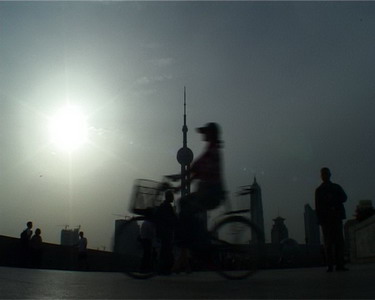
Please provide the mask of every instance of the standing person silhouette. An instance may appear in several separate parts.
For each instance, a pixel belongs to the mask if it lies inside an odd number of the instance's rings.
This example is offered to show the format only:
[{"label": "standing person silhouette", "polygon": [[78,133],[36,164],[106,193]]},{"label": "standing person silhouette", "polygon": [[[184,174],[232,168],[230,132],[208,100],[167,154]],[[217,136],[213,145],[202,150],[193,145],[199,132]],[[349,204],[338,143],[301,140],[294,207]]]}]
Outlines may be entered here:
[{"label": "standing person silhouette", "polygon": [[35,233],[31,239],[30,241],[32,262],[32,266],[35,268],[39,268],[41,267],[42,255],[42,250],[43,252],[42,246],[43,244],[41,235],[41,231],[38,227],[35,231]]},{"label": "standing person silhouette", "polygon": [[[197,190],[194,192],[180,199],[179,204],[179,235],[178,239],[184,241],[180,244],[181,248],[181,254],[175,265],[174,269],[178,271],[184,267],[180,266],[186,264],[188,260],[189,253],[188,249],[197,237],[202,228],[197,228],[194,216],[198,213],[213,209],[220,205],[225,197],[225,193],[222,175],[222,158],[221,149],[222,143],[220,139],[220,128],[217,123],[211,122],[202,127],[197,128],[197,132],[201,134],[203,139],[207,143],[205,149],[201,155],[192,163],[190,170],[190,175],[191,181],[198,181]],[[186,268],[189,269],[188,265]]]},{"label": "standing person silhouette", "polygon": [[27,225],[26,229],[24,229],[20,235],[20,239],[21,253],[20,262],[23,267],[28,267],[30,266],[31,252],[30,246],[30,242],[33,232],[32,230],[33,224],[30,220],[26,225]]},{"label": "standing person silhouette", "polygon": [[175,228],[177,224],[177,215],[174,208],[172,204],[174,200],[174,196],[173,191],[167,190],[165,193],[165,200],[156,208],[155,214],[156,232],[161,244],[160,257],[161,263],[160,267],[160,271],[162,275],[169,275],[174,264],[173,245],[174,234]]},{"label": "standing person silhouette", "polygon": [[344,265],[344,257],[345,245],[343,231],[343,221],[346,217],[345,210],[343,203],[348,199],[346,194],[340,185],[331,182],[331,173],[329,168],[325,167],[321,169],[321,178],[323,182],[315,191],[315,204],[318,221],[322,229],[326,256],[327,272],[332,272],[335,264],[336,266],[336,271],[344,271],[348,270]]},{"label": "standing person silhouette", "polygon": [[88,242],[86,236],[85,238],[84,233],[85,232],[81,231],[79,233],[79,238],[77,246],[78,246],[78,258],[79,268],[82,269],[88,269],[88,261],[87,246]]},{"label": "standing person silhouette", "polygon": [[144,215],[145,215],[145,219],[141,225],[140,230],[140,241],[143,249],[143,253],[141,265],[141,272],[148,272],[153,269],[154,247],[153,247],[156,235],[155,221],[154,220],[153,213],[150,211],[146,211]]}]

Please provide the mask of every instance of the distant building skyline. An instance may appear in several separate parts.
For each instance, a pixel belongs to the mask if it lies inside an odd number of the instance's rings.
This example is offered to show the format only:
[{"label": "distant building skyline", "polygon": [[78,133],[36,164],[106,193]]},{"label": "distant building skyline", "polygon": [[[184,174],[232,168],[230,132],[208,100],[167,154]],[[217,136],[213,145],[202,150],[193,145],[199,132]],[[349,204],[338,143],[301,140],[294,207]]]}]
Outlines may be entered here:
[{"label": "distant building skyline", "polygon": [[66,246],[74,246],[78,244],[79,239],[80,225],[78,228],[70,229],[66,228],[61,230],[60,240],[60,244]]}]

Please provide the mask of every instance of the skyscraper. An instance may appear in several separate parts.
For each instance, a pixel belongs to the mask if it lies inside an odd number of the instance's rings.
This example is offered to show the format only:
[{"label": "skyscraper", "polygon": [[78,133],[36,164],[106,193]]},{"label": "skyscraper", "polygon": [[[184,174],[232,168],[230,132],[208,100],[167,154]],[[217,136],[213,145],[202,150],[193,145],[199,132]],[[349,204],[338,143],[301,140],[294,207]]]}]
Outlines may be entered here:
[{"label": "skyscraper", "polygon": [[240,191],[239,191],[238,195],[242,196],[246,195],[250,195],[250,216],[251,220],[259,229],[262,236],[263,242],[265,241],[264,238],[265,237],[264,232],[264,220],[263,213],[262,198],[261,189],[256,180],[256,177],[254,177],[254,181],[252,185],[242,186]]},{"label": "skyscraper", "polygon": [[250,200],[251,218],[252,222],[254,222],[260,230],[262,234],[262,235],[264,239],[264,219],[263,212],[262,197],[261,188],[257,182],[255,177],[254,176],[254,181],[252,185],[250,187]]},{"label": "skyscraper", "polygon": [[79,225],[77,228],[72,229],[68,229],[68,224],[67,226],[66,224],[65,229],[61,230],[60,240],[60,244],[66,246],[73,246],[78,244],[80,227]]}]

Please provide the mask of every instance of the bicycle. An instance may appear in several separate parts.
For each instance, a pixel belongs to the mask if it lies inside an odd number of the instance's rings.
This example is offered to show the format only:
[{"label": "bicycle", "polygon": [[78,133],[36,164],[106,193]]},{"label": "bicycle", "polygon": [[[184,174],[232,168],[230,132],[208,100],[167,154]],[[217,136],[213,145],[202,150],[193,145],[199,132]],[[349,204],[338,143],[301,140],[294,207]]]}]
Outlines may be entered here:
[{"label": "bicycle", "polygon": [[[206,232],[210,259],[210,265],[209,269],[216,272],[223,277],[229,279],[241,279],[246,278],[254,273],[262,263],[264,240],[261,232],[258,228],[250,219],[242,216],[250,210],[238,210],[224,213],[215,218],[215,224]],[[128,234],[126,241],[127,244],[137,245],[133,250],[123,254],[124,259],[123,264],[124,272],[131,277],[138,279],[145,279],[150,278],[158,274],[158,256],[160,248],[157,239],[154,240],[152,255],[150,259],[151,262],[146,270],[140,267],[145,256],[144,250],[140,244],[139,239],[139,234],[134,234],[135,231],[139,231],[144,222],[148,219],[146,211],[150,212],[154,208],[158,206],[163,200],[165,190],[173,188],[169,181],[176,181],[177,175],[171,175],[165,176],[163,181],[159,182],[145,179],[137,179],[134,185],[131,200],[131,211],[139,215],[123,223],[122,232],[128,232],[133,231],[132,235]],[[200,269],[206,269],[201,266]]]}]

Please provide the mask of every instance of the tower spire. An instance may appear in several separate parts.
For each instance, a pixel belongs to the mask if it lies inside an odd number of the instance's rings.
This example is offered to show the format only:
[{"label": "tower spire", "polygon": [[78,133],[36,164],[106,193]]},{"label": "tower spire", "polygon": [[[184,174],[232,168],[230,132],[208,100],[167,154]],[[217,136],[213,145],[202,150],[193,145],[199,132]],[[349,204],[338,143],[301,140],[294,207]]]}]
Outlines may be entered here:
[{"label": "tower spire", "polygon": [[190,163],[192,162],[193,158],[193,152],[187,146],[187,136],[188,128],[186,122],[186,88],[184,85],[184,104],[183,125],[182,129],[183,135],[183,147],[179,149],[178,153],[177,154],[177,159],[181,166],[181,196],[184,196],[190,193]]},{"label": "tower spire", "polygon": [[183,147],[187,147],[187,136],[188,128],[186,124],[186,88],[184,85],[184,109],[183,122],[184,120],[183,126],[183,130],[182,128],[183,134]]}]

